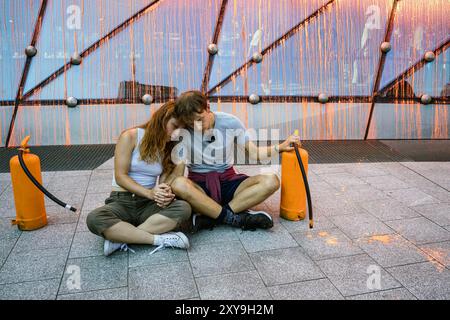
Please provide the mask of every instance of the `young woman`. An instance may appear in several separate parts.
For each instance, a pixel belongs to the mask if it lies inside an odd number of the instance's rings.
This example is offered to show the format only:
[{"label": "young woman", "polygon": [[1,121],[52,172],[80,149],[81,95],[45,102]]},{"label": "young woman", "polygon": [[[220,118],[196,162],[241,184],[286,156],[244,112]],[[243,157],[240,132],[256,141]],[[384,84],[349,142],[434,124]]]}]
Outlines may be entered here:
[{"label": "young woman", "polygon": [[173,180],[184,173],[184,165],[174,165],[171,161],[170,155],[174,144],[170,141],[171,133],[178,128],[177,120],[173,117],[174,107],[174,102],[168,102],[158,109],[147,123],[139,127],[126,130],[120,136],[115,150],[114,175],[110,197],[105,200],[105,205],[89,213],[87,217],[87,225],[90,231],[105,238],[104,253],[107,256],[117,250],[128,250],[127,244],[148,244],[158,246],[151,253],[165,247],[189,248],[189,242],[186,236],[180,232],[169,232],[177,227],[191,216],[191,206],[183,200],[175,200],[170,185]]}]

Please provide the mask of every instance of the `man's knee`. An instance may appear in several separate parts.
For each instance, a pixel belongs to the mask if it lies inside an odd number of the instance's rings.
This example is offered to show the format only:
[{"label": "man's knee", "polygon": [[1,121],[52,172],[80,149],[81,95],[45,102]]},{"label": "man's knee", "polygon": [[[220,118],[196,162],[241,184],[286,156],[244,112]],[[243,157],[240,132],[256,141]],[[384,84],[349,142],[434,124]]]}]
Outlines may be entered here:
[{"label": "man's knee", "polygon": [[263,180],[262,182],[266,190],[272,193],[278,190],[280,186],[280,181],[277,175],[273,174],[269,174],[267,175],[263,175]]},{"label": "man's knee", "polygon": [[181,176],[176,178],[175,179],[171,184],[171,188],[174,194],[180,197],[184,198],[189,194],[189,190],[192,186],[192,183],[188,178]]}]

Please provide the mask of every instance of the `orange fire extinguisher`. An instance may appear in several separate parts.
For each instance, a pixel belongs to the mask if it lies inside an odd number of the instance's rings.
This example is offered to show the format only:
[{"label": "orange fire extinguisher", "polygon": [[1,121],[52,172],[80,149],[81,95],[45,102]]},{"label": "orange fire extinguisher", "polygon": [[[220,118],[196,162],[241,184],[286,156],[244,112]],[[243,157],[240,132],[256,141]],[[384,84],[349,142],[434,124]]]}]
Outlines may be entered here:
[{"label": "orange fire extinguisher", "polygon": [[[16,212],[16,219],[12,221],[12,223],[18,225],[20,230],[34,230],[42,227],[47,224],[47,217],[45,207],[44,196],[40,190],[31,182],[22,168],[18,156],[15,156],[10,159],[10,168],[12,185],[13,189]],[[27,143],[30,137],[28,135],[22,142],[19,150],[24,153],[23,158],[30,172],[40,184],[42,184],[42,180],[39,156],[30,153],[29,149],[27,149]]]},{"label": "orange fire extinguisher", "polygon": [[16,219],[12,220],[12,224],[17,225],[20,230],[34,230],[42,227],[47,224],[47,218],[44,199],[44,194],[58,204],[70,210],[75,212],[77,209],[63,202],[55,197],[42,186],[42,177],[39,157],[31,153],[27,146],[30,136],[28,136],[21,142],[18,156],[15,156],[10,159],[10,170],[16,210]]},{"label": "orange fire extinguisher", "polygon": [[[313,229],[313,219],[312,204],[308,181],[307,179],[308,159],[308,153],[305,149],[298,148],[298,144],[294,144],[294,150],[289,152],[282,152],[281,175],[281,191],[280,212],[280,216],[288,220],[292,220],[296,221],[305,219],[306,213],[306,205],[308,202],[309,222],[309,227]],[[293,134],[298,135],[298,130]],[[301,174],[302,179],[298,179]]]}]

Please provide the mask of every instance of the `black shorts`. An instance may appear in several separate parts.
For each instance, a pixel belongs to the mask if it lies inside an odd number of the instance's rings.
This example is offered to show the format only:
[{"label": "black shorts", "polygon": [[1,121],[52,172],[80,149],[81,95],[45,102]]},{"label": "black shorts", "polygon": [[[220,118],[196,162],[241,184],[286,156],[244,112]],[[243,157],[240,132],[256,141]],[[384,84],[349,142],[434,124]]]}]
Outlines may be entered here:
[{"label": "black shorts", "polygon": [[[243,176],[232,180],[221,182],[221,203],[220,203],[222,206],[227,204],[233,199],[234,195],[235,192],[241,183],[248,178],[250,177],[247,176]],[[212,196],[206,186],[206,182],[197,182],[197,186],[198,184],[205,192],[210,198]]]}]

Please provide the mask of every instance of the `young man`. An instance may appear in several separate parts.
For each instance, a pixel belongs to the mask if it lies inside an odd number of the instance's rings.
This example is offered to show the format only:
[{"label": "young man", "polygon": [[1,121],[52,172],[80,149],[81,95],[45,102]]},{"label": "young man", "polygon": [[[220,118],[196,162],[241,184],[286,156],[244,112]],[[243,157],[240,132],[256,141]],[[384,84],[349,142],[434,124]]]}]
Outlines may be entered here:
[{"label": "young man", "polygon": [[272,216],[263,211],[252,211],[248,209],[262,202],[275,192],[281,186],[278,177],[274,174],[262,174],[250,177],[243,174],[237,174],[233,169],[234,155],[235,140],[246,149],[252,159],[271,158],[274,153],[292,150],[291,143],[301,144],[298,136],[291,136],[281,144],[269,147],[257,147],[249,138],[241,121],[233,115],[221,112],[211,112],[210,108],[206,97],[200,91],[189,91],[184,93],[176,100],[175,111],[175,117],[188,128],[191,157],[202,161],[191,161],[187,164],[189,169],[189,178],[179,177],[172,182],[171,187],[176,196],[189,202],[193,209],[198,214],[193,216],[193,226],[194,232],[200,229],[212,227],[216,224],[222,223],[248,230],[254,230],[258,228],[267,229],[273,226]]}]

